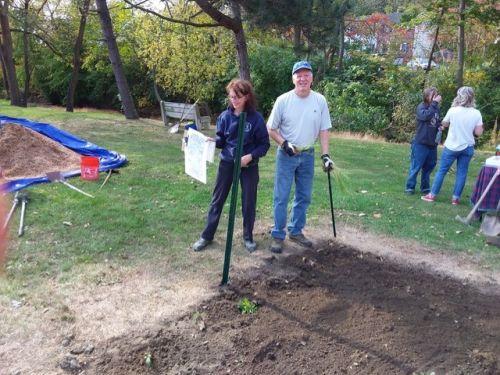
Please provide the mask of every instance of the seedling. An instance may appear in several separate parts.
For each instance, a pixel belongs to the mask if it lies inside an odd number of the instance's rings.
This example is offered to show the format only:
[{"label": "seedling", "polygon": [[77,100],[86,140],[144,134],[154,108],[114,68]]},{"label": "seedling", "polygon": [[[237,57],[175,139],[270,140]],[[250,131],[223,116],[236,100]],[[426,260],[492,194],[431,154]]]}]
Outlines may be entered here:
[{"label": "seedling", "polygon": [[246,297],[239,301],[238,308],[242,314],[252,314],[257,312],[258,308],[258,304],[249,300],[249,299]]},{"label": "seedling", "polygon": [[152,368],[153,366],[153,361],[152,354],[150,352],[146,352],[144,356],[144,361],[146,365],[148,368]]}]

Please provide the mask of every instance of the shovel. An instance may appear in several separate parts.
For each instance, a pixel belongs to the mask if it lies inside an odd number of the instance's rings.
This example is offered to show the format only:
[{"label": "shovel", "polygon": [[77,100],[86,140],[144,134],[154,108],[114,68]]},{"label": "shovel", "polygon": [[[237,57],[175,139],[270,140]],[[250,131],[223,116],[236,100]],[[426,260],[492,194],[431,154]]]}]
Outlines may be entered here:
[{"label": "shovel", "polygon": [[55,171],[57,172],[47,172],[46,177],[52,182],[59,182],[72,189],[88,197],[93,198],[94,198],[94,196],[85,192],[74,186],[65,181],[63,176],[62,176],[61,172]]},{"label": "shovel", "polygon": [[462,218],[458,214],[455,219],[466,225],[469,225],[474,215],[474,214],[484,199],[489,191],[491,187],[500,173],[500,168],[497,168],[495,173],[488,184],[480,197],[466,218]]}]

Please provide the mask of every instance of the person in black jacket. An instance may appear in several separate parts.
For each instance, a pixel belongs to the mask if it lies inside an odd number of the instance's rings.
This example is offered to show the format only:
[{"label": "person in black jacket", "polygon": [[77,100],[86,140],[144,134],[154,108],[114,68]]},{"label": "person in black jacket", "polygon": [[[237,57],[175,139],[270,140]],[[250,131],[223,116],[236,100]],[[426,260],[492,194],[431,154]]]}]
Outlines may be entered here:
[{"label": "person in black jacket", "polygon": [[220,155],[220,162],[215,186],[207,217],[207,222],[199,240],[193,244],[193,251],[201,251],[212,242],[217,228],[224,204],[231,188],[233,178],[234,160],[237,145],[239,116],[244,110],[247,114],[243,138],[243,151],[241,159],[241,173],[240,177],[242,192],[242,205],[244,237],[245,248],[250,252],[255,251],[257,246],[253,239],[253,231],[255,219],[257,194],[257,188],[259,180],[258,160],[265,155],[270,147],[269,136],[265,122],[261,114],[256,111],[256,98],[251,83],[245,80],[233,79],[226,87],[230,104],[228,109],[223,112],[218,118],[216,126],[216,147],[222,149]]},{"label": "person in black jacket", "polygon": [[408,195],[414,194],[417,181],[417,174],[421,171],[421,177],[420,190],[423,194],[427,194],[430,190],[430,176],[437,163],[437,148],[436,135],[441,127],[439,103],[441,102],[441,97],[438,93],[436,88],[431,87],[424,90],[423,95],[423,102],[418,105],[416,111],[417,128],[415,136],[411,144],[411,159],[410,168],[406,183],[405,192]]}]

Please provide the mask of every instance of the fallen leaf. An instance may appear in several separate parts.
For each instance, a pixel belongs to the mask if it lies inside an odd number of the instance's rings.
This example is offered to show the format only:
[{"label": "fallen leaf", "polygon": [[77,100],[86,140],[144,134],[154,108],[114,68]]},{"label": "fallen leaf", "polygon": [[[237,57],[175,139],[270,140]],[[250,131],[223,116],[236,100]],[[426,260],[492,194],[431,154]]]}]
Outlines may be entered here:
[{"label": "fallen leaf", "polygon": [[381,218],[382,215],[379,213],[375,213],[374,212],[373,217],[379,219],[377,218]]},{"label": "fallen leaf", "polygon": [[458,234],[462,233],[462,231],[458,230],[454,233]]},{"label": "fallen leaf", "polygon": [[357,216],[362,217],[367,215],[364,213],[359,213],[359,215]]},{"label": "fallen leaf", "polygon": [[71,222],[67,221],[63,221],[62,224],[68,226],[72,226],[73,224]]},{"label": "fallen leaf", "polygon": [[360,192],[363,194],[367,193],[369,191],[365,190],[361,190]]}]

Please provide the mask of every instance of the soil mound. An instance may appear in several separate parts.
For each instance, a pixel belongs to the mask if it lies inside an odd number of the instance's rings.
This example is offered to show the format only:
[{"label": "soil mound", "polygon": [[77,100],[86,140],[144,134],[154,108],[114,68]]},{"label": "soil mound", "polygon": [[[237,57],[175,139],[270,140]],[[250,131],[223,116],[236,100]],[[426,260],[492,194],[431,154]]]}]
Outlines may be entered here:
[{"label": "soil mound", "polygon": [[[500,370],[500,299],[496,296],[483,294],[472,286],[448,277],[426,273],[422,270],[399,265],[376,255],[362,253],[348,246],[324,242],[317,247],[300,254],[268,258],[266,266],[233,279],[230,286],[222,290],[220,294],[177,321],[166,323],[157,330],[137,332],[102,343],[90,357],[73,358],[90,374],[333,374],[498,374]],[[244,296],[255,301],[261,306],[256,313],[244,315],[238,311],[238,303]]]},{"label": "soil mound", "polygon": [[0,166],[6,179],[15,179],[31,177],[39,177],[44,176],[47,172],[58,171],[64,172],[74,170],[80,168],[80,155],[45,136],[20,125],[9,123],[0,126]]}]

